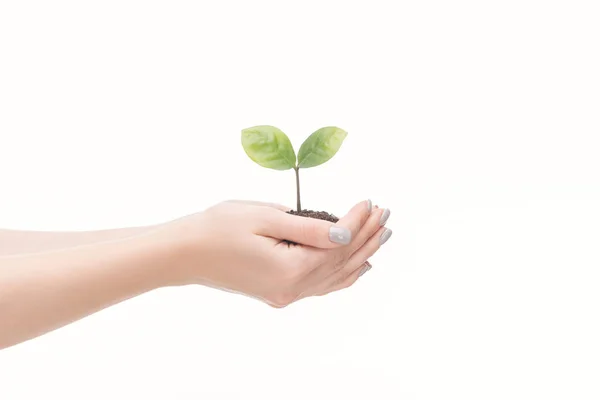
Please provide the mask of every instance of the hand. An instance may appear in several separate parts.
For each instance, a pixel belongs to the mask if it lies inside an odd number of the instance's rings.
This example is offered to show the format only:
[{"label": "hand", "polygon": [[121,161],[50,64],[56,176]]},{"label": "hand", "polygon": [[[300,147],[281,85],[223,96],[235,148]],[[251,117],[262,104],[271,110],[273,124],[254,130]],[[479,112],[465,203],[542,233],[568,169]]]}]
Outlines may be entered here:
[{"label": "hand", "polygon": [[[350,286],[369,268],[365,261],[391,236],[391,230],[383,227],[389,215],[389,210],[371,209],[370,202],[361,202],[336,224],[324,221],[287,214],[287,208],[265,203],[229,201],[213,207],[203,212],[158,226],[87,234],[81,239],[78,234],[60,235],[59,246],[47,246],[50,250],[0,258],[0,349],[35,337],[125,300],[166,285],[197,283],[257,298],[275,307],[283,307],[307,296],[321,295]],[[77,243],[74,247],[64,247],[66,242]],[[290,247],[284,240],[300,244]],[[97,243],[90,236],[101,238]]]},{"label": "hand", "polygon": [[[354,206],[347,215],[334,224],[330,222],[287,214],[288,207],[266,203],[238,201],[227,201],[196,214],[169,223],[155,233],[161,243],[171,242],[175,249],[174,264],[169,265],[172,284],[200,284],[257,298],[274,307],[284,307],[304,297],[322,295],[351,286],[370,266],[367,261],[391,235],[391,230],[384,227],[390,211],[378,208],[372,209],[370,201],[363,201]],[[288,245],[284,240],[295,242],[299,245]]]}]

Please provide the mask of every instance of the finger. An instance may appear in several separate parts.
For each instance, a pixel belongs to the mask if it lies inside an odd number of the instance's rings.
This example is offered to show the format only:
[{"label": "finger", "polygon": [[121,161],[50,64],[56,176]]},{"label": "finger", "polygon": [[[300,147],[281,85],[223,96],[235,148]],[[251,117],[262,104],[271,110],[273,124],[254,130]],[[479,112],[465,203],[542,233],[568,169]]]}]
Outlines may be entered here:
[{"label": "finger", "polygon": [[323,281],[322,287],[321,291],[329,291],[329,288],[337,285],[343,282],[366,262],[370,258],[376,253],[379,249],[392,235],[392,229],[381,227],[364,245],[349,258],[347,263],[337,272],[331,275]]},{"label": "finger", "polygon": [[361,202],[356,205],[343,217],[338,221],[338,225],[348,228],[352,233],[352,242],[359,233],[362,227],[366,222],[369,218],[372,213],[372,203],[370,199],[365,202]]},{"label": "finger", "polygon": [[228,202],[232,203],[259,206],[274,208],[285,212],[292,210],[292,208],[287,206],[275,203],[265,202],[246,200],[229,200]]},{"label": "finger", "polygon": [[324,291],[317,293],[316,296],[323,296],[333,292],[339,291],[350,287],[363,275],[371,269],[372,269],[372,265],[368,262],[366,262],[356,269],[349,275],[343,280],[339,282],[332,286],[327,287]]},{"label": "finger", "polygon": [[315,257],[320,267],[314,270],[306,279],[311,281],[306,286],[311,286],[318,285],[332,275],[336,273],[345,266],[352,255],[358,250],[380,229],[382,222],[385,224],[389,215],[389,210],[381,209],[374,209],[368,217],[366,223],[362,226],[349,245],[334,251],[328,250],[319,250]]},{"label": "finger", "polygon": [[256,233],[262,235],[293,242],[321,249],[332,249],[348,245],[351,241],[353,236],[357,234],[362,224],[368,217],[371,208],[370,201],[364,201],[354,206],[347,216],[335,224],[328,221],[306,217],[293,215],[278,211],[269,213],[264,219],[258,228]]},{"label": "finger", "polygon": [[344,249],[349,256],[359,250],[373,235],[377,233],[379,229],[385,225],[389,218],[391,213],[390,209],[381,209],[379,208],[373,211],[366,222],[354,238],[349,246]]},{"label": "finger", "polygon": [[[370,237],[376,233],[380,226],[384,210],[378,209],[366,215],[366,222],[362,223],[364,220],[359,223],[354,225],[354,229],[358,229],[358,233],[354,235],[353,239],[349,245],[340,248],[333,251],[329,249],[316,249],[313,257],[318,267],[313,270],[304,278],[306,287],[312,288],[319,285],[332,275],[338,273],[347,263],[352,254],[366,242]],[[349,217],[357,207],[355,206],[348,215]]]},{"label": "finger", "polygon": [[[334,285],[322,283],[316,287],[314,287],[302,293],[299,299],[305,298],[313,296],[319,296],[324,295],[331,292],[331,288],[335,286],[341,289],[340,287],[343,283],[347,283],[349,277],[344,277]],[[358,279],[361,276],[365,273],[372,268],[372,264],[368,261],[366,261],[353,271],[350,275],[356,275]]]}]

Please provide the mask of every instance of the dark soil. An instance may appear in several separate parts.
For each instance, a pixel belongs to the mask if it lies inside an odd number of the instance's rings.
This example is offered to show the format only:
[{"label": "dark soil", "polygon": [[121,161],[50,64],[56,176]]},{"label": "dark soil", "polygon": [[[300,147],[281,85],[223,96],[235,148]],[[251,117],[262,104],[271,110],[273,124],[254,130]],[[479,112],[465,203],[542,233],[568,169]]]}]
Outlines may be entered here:
[{"label": "dark soil", "polygon": [[[303,210],[299,212],[295,210],[291,210],[286,213],[293,215],[304,217],[324,220],[335,223],[339,221],[339,218],[329,213],[323,211]],[[288,244],[288,248],[291,245],[297,245],[297,243],[285,240],[282,242]]]},{"label": "dark soil", "polygon": [[318,219],[329,221],[335,223],[340,219],[331,214],[323,211],[303,210],[300,213],[295,210],[291,210],[287,212],[289,214]]}]

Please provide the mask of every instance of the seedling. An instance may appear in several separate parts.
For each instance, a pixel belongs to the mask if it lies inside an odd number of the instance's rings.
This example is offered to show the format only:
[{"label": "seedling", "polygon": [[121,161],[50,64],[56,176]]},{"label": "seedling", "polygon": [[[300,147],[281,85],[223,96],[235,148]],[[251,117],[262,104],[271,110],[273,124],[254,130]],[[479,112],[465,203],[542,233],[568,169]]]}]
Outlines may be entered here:
[{"label": "seedling", "polygon": [[296,193],[297,207],[296,211],[288,211],[292,214],[337,222],[337,217],[325,212],[317,212],[309,210],[302,210],[300,190],[300,179],[299,175],[300,169],[316,167],[330,160],[338,151],[347,135],[345,131],[336,127],[324,127],[311,134],[301,146],[297,155],[287,135],[279,129],[272,126],[264,125],[249,128],[242,130],[242,145],[249,158],[263,167],[276,170],[285,170],[294,169],[296,178]]}]

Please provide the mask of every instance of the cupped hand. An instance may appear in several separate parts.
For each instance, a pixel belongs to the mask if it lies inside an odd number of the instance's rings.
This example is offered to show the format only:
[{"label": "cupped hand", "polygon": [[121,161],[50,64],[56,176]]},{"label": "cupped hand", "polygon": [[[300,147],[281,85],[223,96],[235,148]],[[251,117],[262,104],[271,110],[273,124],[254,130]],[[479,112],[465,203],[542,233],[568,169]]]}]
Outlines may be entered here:
[{"label": "cupped hand", "polygon": [[[226,201],[199,213],[168,223],[154,235],[163,243],[167,242],[173,245],[175,262],[168,264],[170,284],[199,284],[241,294],[261,300],[274,307],[284,307],[304,297],[322,295],[351,286],[362,274],[371,268],[368,260],[391,235],[392,231],[384,226],[390,213],[388,209],[373,208],[370,201],[360,202],[336,223],[288,214],[289,208],[277,204],[243,201]],[[285,241],[296,243],[291,245]]]}]

